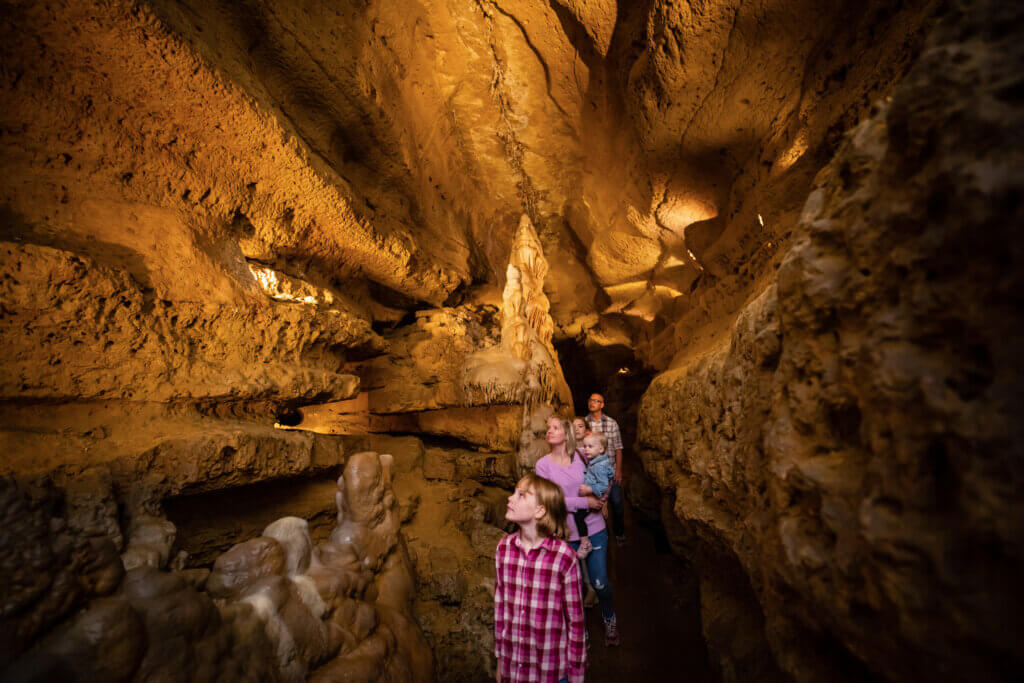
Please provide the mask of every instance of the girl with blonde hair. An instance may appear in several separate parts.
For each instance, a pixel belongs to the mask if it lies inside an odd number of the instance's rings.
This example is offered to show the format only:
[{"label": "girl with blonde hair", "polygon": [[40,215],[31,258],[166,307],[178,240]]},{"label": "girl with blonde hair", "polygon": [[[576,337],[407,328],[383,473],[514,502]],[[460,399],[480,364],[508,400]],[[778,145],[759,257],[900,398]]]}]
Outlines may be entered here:
[{"label": "girl with blonde hair", "polygon": [[534,473],[528,473],[518,483],[508,502],[506,519],[519,525],[518,531],[508,535],[498,543],[496,554],[495,609],[495,649],[497,660],[497,681],[510,683],[559,682],[583,683],[586,663],[585,622],[581,594],[581,578],[575,552],[564,539],[568,536],[566,505],[562,490],[558,485]]}]

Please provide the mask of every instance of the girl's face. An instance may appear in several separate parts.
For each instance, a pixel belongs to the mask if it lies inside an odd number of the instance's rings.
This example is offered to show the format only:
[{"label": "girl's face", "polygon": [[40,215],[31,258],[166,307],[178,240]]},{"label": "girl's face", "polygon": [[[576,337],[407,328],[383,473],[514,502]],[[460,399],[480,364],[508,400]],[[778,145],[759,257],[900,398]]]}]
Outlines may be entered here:
[{"label": "girl's face", "polygon": [[565,429],[561,420],[557,418],[551,418],[548,422],[548,426],[546,434],[547,443],[551,446],[559,445],[566,441]]},{"label": "girl's face", "polygon": [[603,451],[600,440],[593,437],[586,437],[583,442],[583,447],[589,461],[601,455]]},{"label": "girl's face", "polygon": [[535,490],[525,483],[520,483],[509,497],[505,519],[521,525],[538,519],[544,515],[544,506],[538,505]]},{"label": "girl's face", "polygon": [[577,419],[572,422],[574,436],[577,442],[579,442],[584,438],[586,430],[585,422],[581,419]]}]

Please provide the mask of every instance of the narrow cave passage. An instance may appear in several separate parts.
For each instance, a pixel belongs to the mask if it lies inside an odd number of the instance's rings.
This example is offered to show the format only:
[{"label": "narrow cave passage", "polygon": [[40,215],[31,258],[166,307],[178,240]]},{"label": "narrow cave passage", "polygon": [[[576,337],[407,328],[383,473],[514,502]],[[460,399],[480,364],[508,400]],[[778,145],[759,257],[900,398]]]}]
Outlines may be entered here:
[{"label": "narrow cave passage", "polygon": [[[595,390],[620,426],[625,448],[625,547],[609,547],[623,646],[607,649],[595,609],[588,680],[818,683],[1024,681],[1019,635],[1024,631],[1024,353],[1024,249],[1015,229],[1024,223],[1024,3],[1001,0],[634,0],[343,0],[331,3],[207,0],[50,0],[4,3],[0,31],[0,473],[0,681],[459,683],[492,682],[503,635],[496,622],[496,553],[511,530],[509,492],[548,452],[549,418],[583,412]],[[535,617],[528,599],[515,631],[532,648]],[[575,578],[575,560],[559,544],[561,578]],[[527,646],[500,663],[531,669]]]},{"label": "narrow cave passage", "polygon": [[626,545],[609,544],[609,576],[613,586],[622,644],[615,649],[603,646],[603,624],[598,608],[588,608],[588,632],[590,640],[588,679],[595,681],[685,680],[698,682],[713,681],[701,628],[700,613],[699,580],[688,563],[672,553],[660,516],[661,494],[644,472],[637,453],[637,413],[641,399],[653,376],[626,346],[588,347],[571,338],[555,345],[578,415],[586,414],[588,397],[595,392],[606,396],[605,412],[619,423],[623,439],[624,510]]}]

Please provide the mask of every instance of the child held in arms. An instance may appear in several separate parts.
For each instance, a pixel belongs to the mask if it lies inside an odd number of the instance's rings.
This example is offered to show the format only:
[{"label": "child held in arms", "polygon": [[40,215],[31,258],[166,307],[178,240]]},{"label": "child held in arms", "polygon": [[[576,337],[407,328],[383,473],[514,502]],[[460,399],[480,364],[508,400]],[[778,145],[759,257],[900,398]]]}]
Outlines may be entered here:
[{"label": "child held in arms", "polygon": [[532,681],[583,683],[586,661],[584,613],[581,596],[581,579],[579,565],[572,547],[563,540],[567,535],[567,510],[562,490],[557,484],[530,472],[520,480],[508,501],[506,519],[519,525],[518,531],[503,537],[496,549],[495,614],[495,649],[497,660],[497,682],[513,683]]},{"label": "child held in arms", "polygon": [[[614,473],[614,464],[607,453],[607,439],[602,433],[589,433],[583,439],[583,454],[586,464],[586,469],[584,475],[584,484],[580,486],[578,492],[580,496],[593,495],[606,501]],[[589,538],[585,519],[590,510],[577,510],[573,516],[581,541],[576,555],[580,558],[585,558],[594,548]]]}]

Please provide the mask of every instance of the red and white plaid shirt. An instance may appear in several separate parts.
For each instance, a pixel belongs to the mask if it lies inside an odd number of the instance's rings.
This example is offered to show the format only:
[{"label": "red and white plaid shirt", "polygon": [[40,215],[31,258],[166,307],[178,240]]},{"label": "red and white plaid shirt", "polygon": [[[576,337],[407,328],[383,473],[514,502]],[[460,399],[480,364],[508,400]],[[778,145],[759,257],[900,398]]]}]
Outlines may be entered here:
[{"label": "red and white plaid shirt", "polygon": [[580,570],[575,553],[567,543],[561,540],[547,538],[529,552],[524,552],[517,532],[504,537],[499,543],[496,552],[495,613],[495,650],[502,679],[511,683],[555,683],[566,677],[573,683],[583,683],[586,663],[585,636],[585,622],[582,600]]}]

